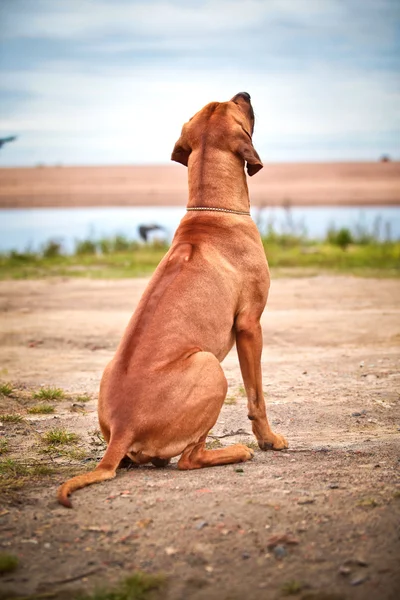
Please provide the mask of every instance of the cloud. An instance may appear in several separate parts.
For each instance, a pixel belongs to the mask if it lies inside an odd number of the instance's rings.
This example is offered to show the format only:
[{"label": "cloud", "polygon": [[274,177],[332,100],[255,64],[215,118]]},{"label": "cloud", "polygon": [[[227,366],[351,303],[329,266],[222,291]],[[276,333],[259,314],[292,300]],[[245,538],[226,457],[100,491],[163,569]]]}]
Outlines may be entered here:
[{"label": "cloud", "polygon": [[0,155],[2,164],[46,162],[83,163],[110,162],[166,162],[183,123],[203,105],[212,100],[226,100],[241,89],[251,93],[258,118],[255,137],[259,151],[269,158],[292,159],[340,158],[346,156],[375,158],[377,152],[400,153],[400,115],[398,39],[395,32],[400,18],[398,4],[392,1],[353,0],[345,3],[340,0],[244,0],[184,1],[78,0],[1,0],[0,17],[4,23],[1,35],[4,59],[0,74],[3,92],[0,96],[0,130],[4,133],[20,133],[19,141]]}]

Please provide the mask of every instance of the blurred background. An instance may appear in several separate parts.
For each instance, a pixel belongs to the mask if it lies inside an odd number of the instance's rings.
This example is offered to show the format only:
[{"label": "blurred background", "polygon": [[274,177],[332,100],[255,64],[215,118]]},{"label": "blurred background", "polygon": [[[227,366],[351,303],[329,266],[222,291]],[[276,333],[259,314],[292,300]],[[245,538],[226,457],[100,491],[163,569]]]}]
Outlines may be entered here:
[{"label": "blurred background", "polygon": [[[170,154],[184,122],[209,101],[225,101],[241,90],[250,92],[256,115],[255,146],[266,167],[249,182],[253,216],[259,225],[272,266],[324,266],[346,268],[397,268],[400,232],[400,3],[396,0],[222,0],[185,2],[181,0],[1,0],[0,65],[0,249],[3,265],[23,273],[32,261],[60,260],[80,256],[109,266],[112,255],[127,254],[114,274],[148,273],[167,246],[185,210],[187,195],[186,168],[170,163]],[[145,262],[154,249],[155,259]],[[147,259],[139,259],[145,248]]]}]

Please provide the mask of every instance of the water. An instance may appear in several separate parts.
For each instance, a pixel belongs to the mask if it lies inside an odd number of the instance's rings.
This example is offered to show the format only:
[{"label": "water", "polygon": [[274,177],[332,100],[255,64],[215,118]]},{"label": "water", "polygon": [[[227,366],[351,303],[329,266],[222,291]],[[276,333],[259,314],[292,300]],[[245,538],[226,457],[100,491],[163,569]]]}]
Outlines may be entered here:
[{"label": "water", "polygon": [[[75,241],[79,239],[110,237],[120,233],[131,239],[138,239],[138,225],[156,223],[165,227],[165,237],[170,240],[180,220],[185,214],[185,207],[133,207],[105,208],[6,209],[0,210],[0,252],[14,250],[23,251],[27,249],[38,250],[51,239],[62,242],[64,248],[68,253],[73,250]],[[310,238],[320,239],[324,237],[329,227],[333,224],[336,228],[347,227],[353,230],[360,226],[369,232],[374,231],[383,239],[400,239],[400,207],[296,207],[288,212],[281,208],[252,209],[252,216],[259,225],[261,231],[266,230],[267,224],[271,223],[278,232],[293,232],[298,233],[305,231]],[[161,236],[159,232],[152,235]]]}]

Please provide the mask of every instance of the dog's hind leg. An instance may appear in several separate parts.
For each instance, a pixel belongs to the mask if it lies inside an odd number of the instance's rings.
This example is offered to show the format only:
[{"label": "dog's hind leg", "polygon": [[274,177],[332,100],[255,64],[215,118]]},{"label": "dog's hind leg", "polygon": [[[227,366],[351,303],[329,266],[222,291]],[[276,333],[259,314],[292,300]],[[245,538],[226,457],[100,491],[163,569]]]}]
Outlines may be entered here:
[{"label": "dog's hind leg", "polygon": [[192,469],[243,462],[251,459],[254,454],[252,450],[241,444],[237,444],[224,448],[209,450],[205,449],[205,443],[208,432],[214,425],[217,419],[225,398],[227,390],[227,382],[221,366],[215,356],[206,352],[200,352],[192,356],[192,374],[196,373],[199,384],[193,387],[189,397],[185,413],[185,420],[188,421],[197,415],[195,419],[201,428],[196,439],[185,448],[178,463],[178,468],[183,470]]},{"label": "dog's hind leg", "polygon": [[253,458],[254,454],[253,450],[242,444],[237,444],[224,448],[209,450],[205,449],[205,438],[198,443],[188,446],[182,454],[177,466],[182,470],[196,469],[206,467],[244,462]]}]

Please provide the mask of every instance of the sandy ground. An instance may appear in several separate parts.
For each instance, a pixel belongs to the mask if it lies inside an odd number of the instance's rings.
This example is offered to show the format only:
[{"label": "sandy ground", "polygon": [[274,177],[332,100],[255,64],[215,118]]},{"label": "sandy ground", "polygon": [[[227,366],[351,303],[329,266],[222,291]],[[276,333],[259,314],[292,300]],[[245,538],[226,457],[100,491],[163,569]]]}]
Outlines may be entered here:
[{"label": "sandy ground", "polygon": [[[151,467],[119,471],[117,479],[75,493],[73,510],[64,509],[55,503],[55,489],[64,478],[61,474],[29,484],[19,492],[5,497],[0,514],[0,550],[18,554],[21,567],[0,579],[3,594],[54,593],[55,598],[74,598],[77,591],[116,582],[136,569],[167,575],[167,586],[161,598],[202,600],[279,599],[290,590],[303,600],[392,599],[399,598],[400,434],[400,352],[400,281],[323,276],[299,279],[278,279],[273,282],[269,304],[262,321],[264,335],[263,374],[270,419],[275,429],[289,438],[290,450],[283,452],[257,452],[250,463],[179,473],[174,463],[164,470]],[[0,283],[0,366],[2,378],[14,382],[25,394],[43,384],[65,388],[69,398],[55,403],[55,415],[30,416],[24,425],[1,424],[1,435],[9,439],[12,457],[38,457],[37,436],[56,425],[80,434],[85,457],[72,468],[75,474],[87,469],[87,461],[101,456],[101,447],[95,446],[96,400],[100,377],[145,286],[146,280],[100,281],[80,280],[13,281]],[[238,440],[252,442],[236,353],[233,349],[224,362],[231,404],[226,404],[212,433],[224,445]],[[2,412],[25,412],[17,397],[1,398]],[[74,397],[85,392],[93,398],[78,413]],[[60,457],[54,461],[56,468],[67,459]]]},{"label": "sandy ground", "polygon": [[[171,164],[155,166],[63,167],[0,168],[0,208],[100,206],[185,206],[187,202],[187,171],[183,166]],[[362,206],[366,205],[387,206],[400,204],[400,162],[374,163],[309,163],[265,164],[265,168],[255,177],[248,179],[252,206],[280,206],[289,204],[293,206]]]}]

